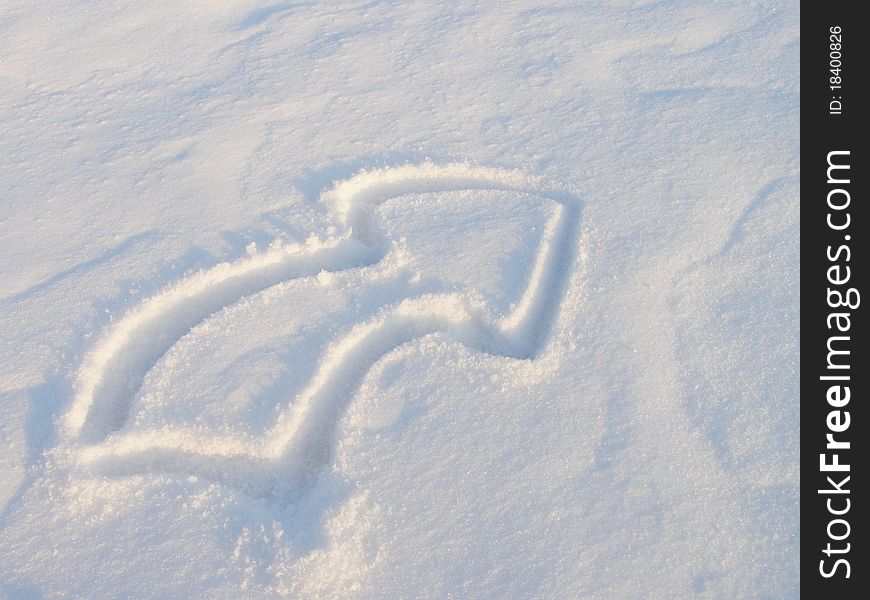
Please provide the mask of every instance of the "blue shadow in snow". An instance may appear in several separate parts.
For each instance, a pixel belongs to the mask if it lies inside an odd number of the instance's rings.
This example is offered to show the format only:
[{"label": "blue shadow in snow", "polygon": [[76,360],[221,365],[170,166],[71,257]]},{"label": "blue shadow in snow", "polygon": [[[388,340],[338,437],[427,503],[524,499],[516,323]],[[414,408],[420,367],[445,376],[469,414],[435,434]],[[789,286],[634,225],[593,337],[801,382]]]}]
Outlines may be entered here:
[{"label": "blue shadow in snow", "polygon": [[291,10],[295,8],[306,6],[304,3],[277,3],[252,10],[238,23],[238,29],[244,30],[260,24],[264,22],[274,15]]},{"label": "blue shadow in snow", "polygon": [[142,242],[156,240],[163,236],[160,231],[150,230],[128,237],[118,245],[107,249],[95,257],[75,265],[52,275],[46,279],[25,289],[15,293],[0,300],[0,302],[7,302],[12,303],[24,300],[41,291],[48,288],[69,277],[86,273],[103,264],[126,253]]}]

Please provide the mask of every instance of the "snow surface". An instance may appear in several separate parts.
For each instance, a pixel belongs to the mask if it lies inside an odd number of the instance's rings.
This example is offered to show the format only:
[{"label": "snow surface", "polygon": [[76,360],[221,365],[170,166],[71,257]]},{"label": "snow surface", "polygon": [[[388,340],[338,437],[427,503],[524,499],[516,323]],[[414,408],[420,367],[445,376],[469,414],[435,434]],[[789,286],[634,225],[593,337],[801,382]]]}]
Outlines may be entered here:
[{"label": "snow surface", "polygon": [[353,2],[8,2],[0,6],[0,492],[0,598],[789,598],[798,596],[799,8],[797,1]]}]

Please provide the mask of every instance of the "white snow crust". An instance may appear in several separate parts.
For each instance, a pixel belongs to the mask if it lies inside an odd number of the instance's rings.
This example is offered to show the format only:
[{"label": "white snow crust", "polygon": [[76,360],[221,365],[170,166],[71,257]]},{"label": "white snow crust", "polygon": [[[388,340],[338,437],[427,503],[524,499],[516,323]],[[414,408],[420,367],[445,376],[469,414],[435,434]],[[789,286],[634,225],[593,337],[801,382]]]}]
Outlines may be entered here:
[{"label": "white snow crust", "polygon": [[796,598],[799,594],[799,2],[592,0],[580,2],[279,1],[9,2],[0,4],[0,559],[0,598],[731,598]]}]

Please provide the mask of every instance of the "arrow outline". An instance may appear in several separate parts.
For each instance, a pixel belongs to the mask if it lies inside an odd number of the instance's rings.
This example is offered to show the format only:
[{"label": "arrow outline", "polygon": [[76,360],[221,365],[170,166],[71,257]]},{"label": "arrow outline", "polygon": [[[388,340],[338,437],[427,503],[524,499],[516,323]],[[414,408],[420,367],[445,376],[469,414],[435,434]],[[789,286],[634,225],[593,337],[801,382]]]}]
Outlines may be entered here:
[{"label": "arrow outline", "polygon": [[[85,358],[77,373],[74,396],[60,423],[61,438],[77,465],[116,476],[153,471],[193,474],[237,486],[252,496],[291,498],[313,482],[332,456],[336,426],[368,372],[383,355],[412,340],[438,331],[476,351],[519,360],[532,360],[538,355],[556,319],[576,253],[582,204],[578,195],[567,188],[517,171],[455,163],[441,164],[427,163],[363,171],[336,184],[320,196],[341,233],[294,244],[275,243],[266,251],[195,273],[138,304],[107,330]],[[376,316],[357,324],[326,348],[310,381],[264,436],[255,440],[213,436],[205,438],[193,430],[179,429],[140,433],[122,431],[147,371],[190,329],[222,309],[263,290],[289,280],[375,265],[386,256],[391,244],[375,216],[378,204],[403,195],[462,190],[514,191],[554,201],[557,207],[541,238],[527,286],[510,312],[495,323],[479,301],[464,293],[426,294],[383,308]],[[144,338],[150,345],[136,345]]]}]

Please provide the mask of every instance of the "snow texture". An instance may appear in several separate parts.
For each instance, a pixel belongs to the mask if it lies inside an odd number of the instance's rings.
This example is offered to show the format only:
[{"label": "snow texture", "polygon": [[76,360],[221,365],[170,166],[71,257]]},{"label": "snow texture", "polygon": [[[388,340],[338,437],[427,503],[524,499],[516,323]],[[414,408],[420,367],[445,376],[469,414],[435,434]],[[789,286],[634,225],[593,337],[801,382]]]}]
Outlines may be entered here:
[{"label": "snow texture", "polygon": [[0,5],[0,438],[0,598],[796,598],[799,593],[799,321],[799,5],[793,1],[390,2],[375,1],[9,2]]}]

